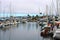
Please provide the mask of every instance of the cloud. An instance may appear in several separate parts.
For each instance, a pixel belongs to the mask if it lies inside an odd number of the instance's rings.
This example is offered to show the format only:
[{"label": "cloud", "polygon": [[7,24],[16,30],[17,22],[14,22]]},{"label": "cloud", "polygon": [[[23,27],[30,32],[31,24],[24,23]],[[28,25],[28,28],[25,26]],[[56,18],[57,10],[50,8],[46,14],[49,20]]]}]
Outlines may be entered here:
[{"label": "cloud", "polygon": [[3,12],[5,6],[5,11],[8,12],[9,12],[10,8],[9,10],[9,5],[11,1],[11,7],[12,5],[11,9],[12,13],[13,11],[16,12],[27,12],[27,10],[30,14],[32,11],[32,13],[36,12],[34,13],[38,13],[40,7],[40,11],[44,12],[46,7],[46,4],[49,4],[50,5],[51,0],[1,0],[2,2],[2,10]]}]

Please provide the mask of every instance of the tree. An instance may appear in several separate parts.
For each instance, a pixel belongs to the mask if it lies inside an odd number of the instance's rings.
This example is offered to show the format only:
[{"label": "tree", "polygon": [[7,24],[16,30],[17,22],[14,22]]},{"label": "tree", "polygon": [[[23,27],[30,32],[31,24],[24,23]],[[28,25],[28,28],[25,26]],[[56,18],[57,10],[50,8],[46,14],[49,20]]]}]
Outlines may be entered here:
[{"label": "tree", "polygon": [[56,15],[55,17],[55,21],[58,21],[58,17]]},{"label": "tree", "polygon": [[31,17],[34,18],[34,15]]},{"label": "tree", "polygon": [[36,14],[36,18],[39,18],[38,14],[37,16]]},{"label": "tree", "polygon": [[28,16],[27,14],[28,18],[32,18],[31,17],[28,13]]},{"label": "tree", "polygon": [[42,14],[41,12],[40,14]]},{"label": "tree", "polygon": [[32,19],[33,21],[35,18],[33,14]]}]

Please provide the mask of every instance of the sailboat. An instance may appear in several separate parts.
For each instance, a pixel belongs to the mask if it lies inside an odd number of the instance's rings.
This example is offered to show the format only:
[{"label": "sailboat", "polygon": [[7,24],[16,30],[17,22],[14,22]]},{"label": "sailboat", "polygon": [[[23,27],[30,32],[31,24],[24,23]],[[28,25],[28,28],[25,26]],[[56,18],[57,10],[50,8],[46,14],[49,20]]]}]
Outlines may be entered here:
[{"label": "sailboat", "polygon": [[[5,21],[3,14],[1,18],[0,16],[0,28],[3,28],[4,26],[4,19]],[[0,9],[1,7],[1,0],[0,2]],[[0,11],[2,14],[1,8]]]},{"label": "sailboat", "polygon": [[46,23],[42,28],[40,35],[44,37],[47,37],[49,35],[50,29],[51,24],[48,23],[48,5],[46,5],[46,11],[47,23],[46,21],[47,25]]}]

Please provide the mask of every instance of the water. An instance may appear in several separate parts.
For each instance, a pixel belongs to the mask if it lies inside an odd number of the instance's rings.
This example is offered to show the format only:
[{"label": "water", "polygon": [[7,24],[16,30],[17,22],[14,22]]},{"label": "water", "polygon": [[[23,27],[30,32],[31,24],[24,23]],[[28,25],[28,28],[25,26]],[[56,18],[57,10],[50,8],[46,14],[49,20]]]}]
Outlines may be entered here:
[{"label": "water", "polygon": [[35,22],[26,22],[28,23],[24,24],[21,23],[17,25],[11,25],[11,28],[3,30],[4,29],[0,29],[0,40],[50,40],[50,38],[44,38],[40,36],[40,26]]}]

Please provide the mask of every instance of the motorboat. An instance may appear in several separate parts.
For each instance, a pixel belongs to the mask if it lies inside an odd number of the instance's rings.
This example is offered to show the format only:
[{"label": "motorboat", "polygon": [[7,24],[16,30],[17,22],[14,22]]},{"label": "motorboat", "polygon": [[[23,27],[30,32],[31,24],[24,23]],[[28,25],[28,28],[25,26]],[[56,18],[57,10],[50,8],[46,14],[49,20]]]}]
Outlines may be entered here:
[{"label": "motorboat", "polygon": [[57,29],[54,33],[53,38],[56,40],[60,40],[60,29]]},{"label": "motorboat", "polygon": [[3,28],[4,27],[3,23],[0,23],[0,28]]},{"label": "motorboat", "polygon": [[42,29],[41,33],[39,34],[44,37],[48,36],[48,35],[50,31],[50,26],[49,28],[46,24]]}]

